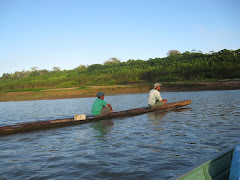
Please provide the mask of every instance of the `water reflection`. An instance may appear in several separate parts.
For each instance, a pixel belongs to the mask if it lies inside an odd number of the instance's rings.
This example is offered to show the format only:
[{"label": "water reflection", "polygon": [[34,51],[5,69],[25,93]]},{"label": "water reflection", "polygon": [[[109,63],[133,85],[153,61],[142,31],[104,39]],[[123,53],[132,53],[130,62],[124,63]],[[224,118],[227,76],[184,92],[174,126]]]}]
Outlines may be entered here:
[{"label": "water reflection", "polygon": [[[164,111],[158,111],[136,116],[117,118],[110,120],[105,120],[78,125],[46,130],[0,137],[1,146],[0,147],[0,179],[97,179],[168,179],[196,164],[201,160],[208,158],[220,151],[239,142],[240,126],[239,127],[240,119],[240,90],[233,91],[180,92],[174,92],[164,93],[164,96],[172,102],[190,99],[192,100],[192,104],[178,110]],[[5,125],[41,120],[56,119],[71,116],[79,113],[86,114],[90,113],[92,103],[96,98],[77,98],[79,99],[24,102],[6,102],[0,103],[0,124]],[[110,96],[107,97],[110,104],[114,104],[114,110],[119,111],[146,106],[148,93],[141,94]]]},{"label": "water reflection", "polygon": [[111,119],[107,119],[109,120],[103,120],[96,122],[92,123],[91,126],[91,127],[97,131],[95,131],[96,135],[94,137],[100,138],[105,136],[107,133],[107,132],[111,131],[112,127],[114,124],[113,120]]},{"label": "water reflection", "polygon": [[160,111],[156,111],[148,113],[147,112],[148,117],[151,122],[152,123],[156,125],[159,125],[160,123],[159,119],[160,121],[168,112],[169,114],[169,110],[171,113],[175,112],[177,113],[191,110],[191,108],[179,108],[181,109],[168,110]]},{"label": "water reflection", "polygon": [[[166,116],[166,111],[154,111],[156,112],[151,112],[147,114],[149,119],[149,120],[153,121],[162,119],[165,114]],[[153,124],[155,124],[154,122]]]}]

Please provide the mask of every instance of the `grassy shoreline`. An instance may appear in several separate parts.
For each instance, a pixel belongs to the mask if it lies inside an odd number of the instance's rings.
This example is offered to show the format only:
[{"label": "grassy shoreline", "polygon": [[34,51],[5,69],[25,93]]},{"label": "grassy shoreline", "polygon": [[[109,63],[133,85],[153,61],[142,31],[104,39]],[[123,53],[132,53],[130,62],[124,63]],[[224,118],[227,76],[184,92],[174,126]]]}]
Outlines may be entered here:
[{"label": "grassy shoreline", "polygon": [[[109,95],[123,94],[136,93],[147,93],[152,88],[152,84],[130,84],[128,85],[122,85],[100,86],[86,86],[66,88],[43,89],[33,90],[27,89],[26,91],[22,90],[14,92],[13,91],[9,92],[5,91],[0,93],[0,102],[13,101],[41,100],[52,99],[61,99],[76,98],[91,97],[95,97],[98,91],[102,91]],[[218,81],[196,82],[162,82],[163,86],[161,89],[161,92],[171,92],[190,91],[194,91],[217,90],[229,90],[240,89],[240,79],[229,79],[225,80]]]}]

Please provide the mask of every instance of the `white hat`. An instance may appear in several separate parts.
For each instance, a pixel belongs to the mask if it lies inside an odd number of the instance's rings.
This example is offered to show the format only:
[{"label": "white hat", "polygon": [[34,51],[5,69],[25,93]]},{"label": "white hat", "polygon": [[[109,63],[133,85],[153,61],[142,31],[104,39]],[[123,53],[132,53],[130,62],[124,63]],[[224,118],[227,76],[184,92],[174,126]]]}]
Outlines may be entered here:
[{"label": "white hat", "polygon": [[158,86],[162,86],[162,84],[156,83],[154,84],[154,88],[155,90]]}]

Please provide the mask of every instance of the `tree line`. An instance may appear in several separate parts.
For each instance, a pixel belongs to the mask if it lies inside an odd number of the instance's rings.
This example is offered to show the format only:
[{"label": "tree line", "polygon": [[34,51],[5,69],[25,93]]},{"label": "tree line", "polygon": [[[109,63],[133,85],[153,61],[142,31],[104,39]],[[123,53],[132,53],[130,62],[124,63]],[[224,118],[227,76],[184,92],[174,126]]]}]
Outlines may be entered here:
[{"label": "tree line", "polygon": [[191,52],[187,51],[182,53],[176,50],[170,50],[167,57],[163,58],[157,58],[146,60],[136,60],[130,59],[126,62],[122,62],[116,58],[112,58],[103,64],[93,64],[89,66],[80,65],[80,66],[72,70],[62,70],[55,66],[51,71],[45,69],[40,70],[36,67],[32,67],[30,71],[17,71],[13,74],[5,73],[0,78],[0,90],[8,90],[32,88],[66,87],[74,86],[97,85],[127,84],[130,83],[145,83],[166,81],[193,81],[232,78],[240,78],[240,49],[236,50],[230,50],[224,49],[218,52],[211,52],[204,54],[200,51],[192,50]]}]

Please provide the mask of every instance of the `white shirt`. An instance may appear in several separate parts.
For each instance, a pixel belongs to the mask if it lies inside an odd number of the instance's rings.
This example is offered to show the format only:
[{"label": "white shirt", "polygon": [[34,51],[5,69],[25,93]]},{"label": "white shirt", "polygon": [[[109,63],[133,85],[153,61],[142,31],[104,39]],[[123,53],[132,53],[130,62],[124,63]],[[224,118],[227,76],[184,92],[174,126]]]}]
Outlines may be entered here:
[{"label": "white shirt", "polygon": [[148,104],[149,106],[153,106],[156,102],[156,100],[162,101],[162,98],[159,91],[155,89],[152,89],[149,93],[148,100]]}]

